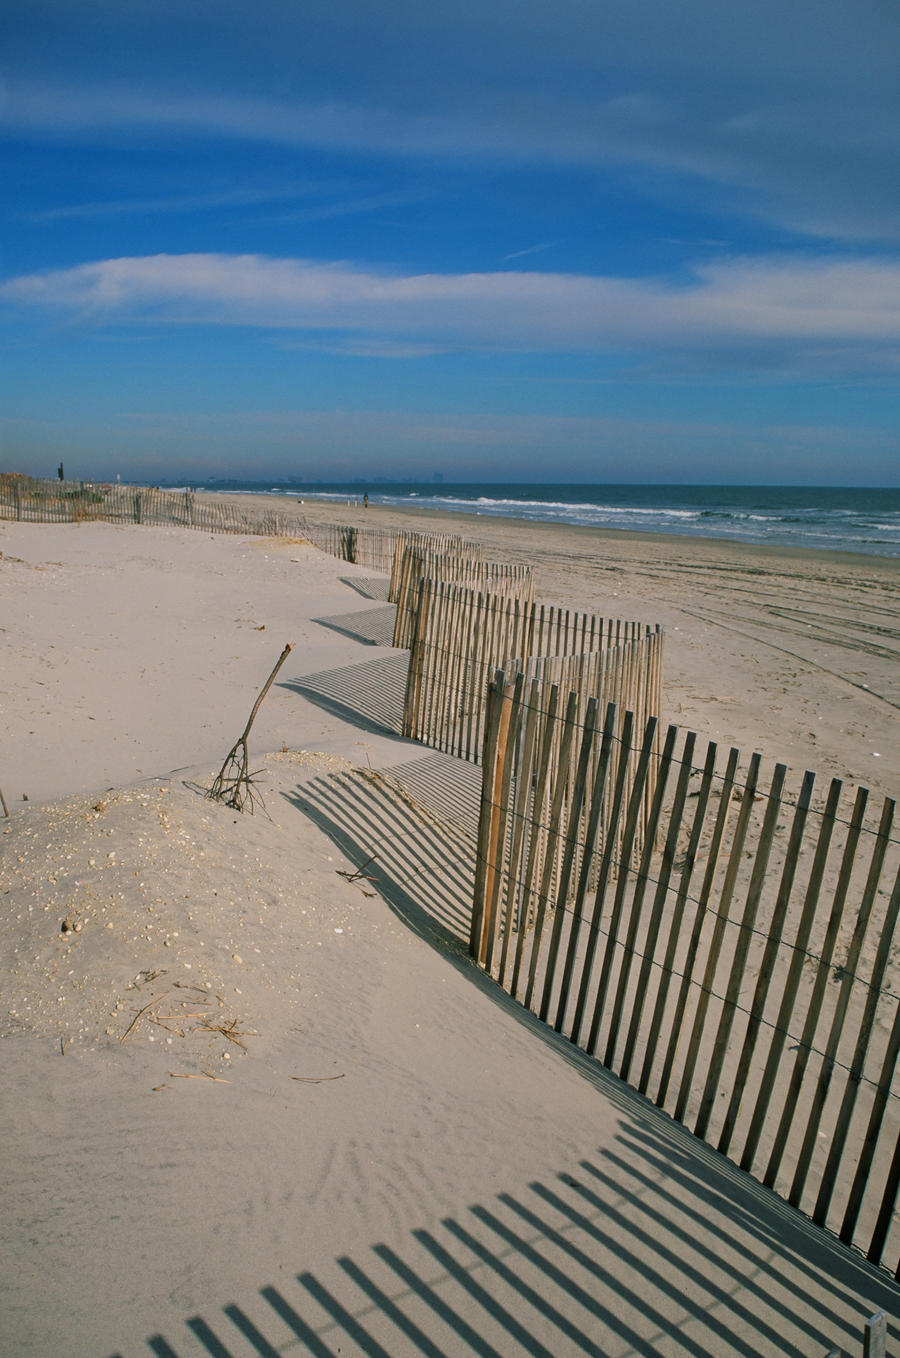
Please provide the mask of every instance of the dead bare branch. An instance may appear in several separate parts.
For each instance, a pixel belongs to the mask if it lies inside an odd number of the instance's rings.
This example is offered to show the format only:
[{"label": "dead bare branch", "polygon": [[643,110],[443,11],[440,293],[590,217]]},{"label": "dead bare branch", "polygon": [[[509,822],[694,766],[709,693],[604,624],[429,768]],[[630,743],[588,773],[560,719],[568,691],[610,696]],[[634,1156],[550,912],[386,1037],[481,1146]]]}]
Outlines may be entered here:
[{"label": "dead bare branch", "polygon": [[285,647],[255,702],[243,732],[226,757],[221,769],[208,792],[209,799],[221,801],[231,808],[242,811],[247,807],[252,814],[255,801],[264,806],[261,796],[255,789],[255,783],[259,770],[250,773],[248,768],[249,760],[247,744],[249,733],[259,708],[283,663],[294,646],[289,642]]}]

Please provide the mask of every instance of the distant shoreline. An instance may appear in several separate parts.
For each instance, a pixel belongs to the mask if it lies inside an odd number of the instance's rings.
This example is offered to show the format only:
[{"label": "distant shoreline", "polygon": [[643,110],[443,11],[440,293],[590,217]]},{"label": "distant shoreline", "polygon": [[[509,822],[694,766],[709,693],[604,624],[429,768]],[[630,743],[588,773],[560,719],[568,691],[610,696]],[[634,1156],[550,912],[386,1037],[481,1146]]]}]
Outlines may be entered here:
[{"label": "distant shoreline", "polygon": [[786,544],[746,542],[732,537],[602,526],[521,517],[511,513],[500,515],[431,507],[414,502],[388,506],[372,502],[365,509],[361,497],[309,499],[259,491],[225,491],[197,490],[197,498],[212,503],[232,503],[246,510],[249,502],[259,506],[259,514],[269,511],[285,512],[288,505],[298,505],[303,517],[335,523],[386,528],[399,523],[418,522],[442,527],[476,539],[494,542],[514,535],[519,538],[523,531],[538,534],[570,533],[582,542],[641,542],[669,547],[677,543],[681,549],[734,551],[736,558],[759,553],[774,561],[779,557],[795,561],[839,557],[854,565],[895,562],[897,557],[836,547],[795,546]]},{"label": "distant shoreline", "polygon": [[402,482],[372,485],[360,482],[343,485],[288,486],[236,481],[217,487],[199,486],[198,493],[238,497],[242,504],[269,497],[279,503],[302,501],[307,513],[328,505],[356,509],[367,496],[369,507],[404,513],[467,516],[476,521],[514,519],[526,524],[548,523],[608,531],[747,543],[755,545],[845,552],[888,559],[900,559],[900,489],[857,487],[800,487],[521,483],[448,483]]}]

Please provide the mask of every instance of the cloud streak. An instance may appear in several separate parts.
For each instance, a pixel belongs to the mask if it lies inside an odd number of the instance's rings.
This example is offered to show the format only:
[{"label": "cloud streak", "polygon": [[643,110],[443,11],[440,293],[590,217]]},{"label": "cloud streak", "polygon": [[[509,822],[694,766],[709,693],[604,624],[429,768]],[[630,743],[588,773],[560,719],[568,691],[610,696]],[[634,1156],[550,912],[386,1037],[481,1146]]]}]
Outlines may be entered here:
[{"label": "cloud streak", "polygon": [[82,220],[162,214],[188,214],[257,207],[275,202],[284,203],[299,199],[318,198],[346,191],[346,184],[303,182],[270,187],[253,185],[202,192],[121,198],[57,205],[51,208],[9,214],[11,219],[38,224],[63,220]]},{"label": "cloud streak", "polygon": [[524,352],[598,352],[715,355],[717,361],[774,366],[786,363],[813,371],[843,366],[896,370],[900,353],[900,264],[874,259],[800,260],[787,256],[700,263],[687,282],[507,270],[502,272],[397,274],[342,262],[204,253],[111,259],[13,279],[0,287],[0,298],[12,306],[66,313],[85,325],[203,325],[249,327],[318,333],[329,347],[342,342],[350,352],[381,352],[406,357],[417,348]]},{"label": "cloud streak", "polygon": [[275,99],[249,91],[195,88],[187,93],[150,82],[144,89],[99,80],[88,86],[23,80],[10,85],[3,117],[7,131],[57,138],[192,136],[428,163],[542,165],[594,171],[603,168],[685,178],[721,195],[731,207],[811,235],[896,242],[900,236],[900,187],[893,169],[900,151],[900,116],[896,96],[867,97],[863,90],[851,90],[853,103],[777,83],[769,91],[750,85],[744,72],[729,95],[727,80],[647,92],[636,75],[634,88],[604,94],[577,88],[569,92],[469,88],[464,99],[443,90],[438,78],[434,98],[398,107],[391,90],[375,89],[366,97]]}]

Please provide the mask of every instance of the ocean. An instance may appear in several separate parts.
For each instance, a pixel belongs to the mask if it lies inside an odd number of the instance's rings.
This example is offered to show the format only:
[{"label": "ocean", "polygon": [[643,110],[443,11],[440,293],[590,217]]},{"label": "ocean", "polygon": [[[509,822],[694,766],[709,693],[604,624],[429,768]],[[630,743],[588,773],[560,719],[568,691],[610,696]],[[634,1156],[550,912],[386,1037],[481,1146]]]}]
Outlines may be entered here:
[{"label": "ocean", "polygon": [[317,500],[361,500],[365,492],[373,505],[412,507],[625,530],[731,540],[757,544],[849,551],[885,557],[900,557],[900,488],[770,487],[639,485],[380,483],[274,483],[216,480],[196,489],[277,494],[311,503]]}]

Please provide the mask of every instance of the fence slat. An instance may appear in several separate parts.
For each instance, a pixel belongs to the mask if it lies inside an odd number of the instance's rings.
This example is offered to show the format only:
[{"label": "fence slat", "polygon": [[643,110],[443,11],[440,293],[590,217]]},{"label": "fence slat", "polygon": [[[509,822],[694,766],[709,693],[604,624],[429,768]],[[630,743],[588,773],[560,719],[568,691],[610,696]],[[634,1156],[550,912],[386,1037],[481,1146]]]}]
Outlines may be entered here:
[{"label": "fence slat", "polygon": [[[604,1064],[611,1068],[635,953],[636,942],[654,849],[654,838],[671,767],[677,733],[677,727],[669,725],[664,750],[659,764],[650,821],[645,828],[643,851],[631,898],[629,921],[625,936],[616,993],[610,1020]],[[631,1058],[628,1044],[619,1067],[620,1077],[627,1080]],[[634,1007],[638,1009],[641,1002],[639,988]],[[654,720],[653,741],[655,745],[656,729]]]},{"label": "fence slat", "polygon": [[506,921],[500,965],[500,980],[505,986],[511,940],[526,926],[520,893],[520,866],[528,823],[527,809],[531,791],[532,771],[538,734],[538,681],[534,680],[530,686],[525,730],[519,748],[519,762],[516,774],[516,786],[513,824],[506,875]]},{"label": "fence slat", "polygon": [[[729,910],[748,828],[761,759],[760,754],[753,754],[744,787],[741,806],[716,915],[698,1000],[674,1116],[676,1120],[683,1121],[705,1024],[708,1007],[728,919]],[[724,805],[727,791],[729,804],[733,794],[727,781],[723,787],[719,814],[727,814],[729,807]],[[697,942],[704,921],[697,918]]]},{"label": "fence slat", "polygon": [[864,1331],[863,1358],[886,1358],[887,1320],[885,1313],[880,1311],[866,1321]]},{"label": "fence slat", "polygon": [[498,731],[492,758],[494,769],[492,792],[492,819],[489,846],[486,937],[483,963],[487,972],[491,970],[497,929],[503,877],[501,860],[505,843],[513,760],[521,717],[521,695],[525,677],[520,673],[516,674],[512,682],[504,675],[500,691],[501,703]]},{"label": "fence slat", "polygon": [[[882,1260],[889,1230],[895,1214],[900,1186],[900,1132],[898,1132],[888,1174],[886,1179],[881,1202],[867,1252],[867,1258],[874,1263],[879,1264]],[[895,1277],[900,1278],[900,1262],[895,1269]]]},{"label": "fence slat", "polygon": [[[886,799],[874,845],[866,886],[858,910],[854,931],[843,968],[837,999],[810,1114],[793,1181],[788,1196],[788,1201],[798,1207],[811,1162],[822,1114],[835,1066],[836,1057],[863,943],[876,897],[880,875],[887,849],[887,841],[893,818],[893,803]],[[833,1185],[823,1177],[820,1193],[821,1215],[824,1220]]]},{"label": "fence slat", "polygon": [[[657,961],[657,947],[663,921],[663,914],[670,887],[670,883],[692,769],[693,750],[696,738],[695,733],[689,732],[686,737],[682,752],[679,775],[657,878],[657,885],[651,909],[641,966],[636,985],[636,991],[620,1069],[621,1078],[627,1079],[636,1045],[653,966]],[[644,1066],[652,1062],[658,1029],[656,1009],[648,1032]],[[653,843],[656,833],[656,821],[646,831],[647,843]],[[659,979],[659,989],[663,987],[664,973]],[[638,1085],[643,1080],[643,1070]]]},{"label": "fence slat", "polygon": [[878,944],[856,1045],[847,1079],[820,1191],[813,1213],[813,1220],[820,1224],[824,1223],[833,1189],[838,1165],[844,1150],[850,1121],[858,1093],[865,1057],[871,1037],[876,1007],[895,933],[900,907],[900,872],[898,872]]},{"label": "fence slat", "polygon": [[616,776],[608,823],[606,827],[593,909],[590,921],[585,958],[583,962],[571,1033],[573,1042],[581,1046],[580,1034],[584,1020],[594,958],[599,944],[601,919],[609,880],[614,862],[618,827],[627,793],[628,760],[633,732],[633,713],[625,711],[619,744]]},{"label": "fence slat", "polygon": [[489,852],[493,815],[491,799],[492,789],[491,777],[495,764],[496,739],[499,728],[500,706],[499,686],[502,681],[499,676],[489,685],[485,745],[483,759],[483,774],[477,850],[473,907],[470,928],[469,952],[472,957],[479,961],[483,961],[483,939],[489,876],[493,868]]},{"label": "fence slat", "polygon": [[638,763],[629,794],[627,815],[619,853],[617,886],[609,925],[606,949],[601,966],[601,973],[595,998],[593,1015],[586,1048],[591,1054],[595,1054],[606,997],[611,979],[618,939],[619,926],[623,913],[644,787],[654,743],[658,721],[652,716],[647,723],[640,751]]},{"label": "fence slat", "polygon": [[890,1093],[900,1048],[900,1005],[898,1005],[877,1083],[871,1112],[850,1191],[839,1235],[846,1242],[852,1240],[869,1175],[882,1122]]},{"label": "fence slat", "polygon": [[574,737],[577,707],[577,694],[570,691],[563,721],[561,742],[556,761],[556,780],[551,799],[548,823],[547,841],[539,892],[531,955],[524,1002],[526,1007],[531,1007],[536,982],[536,977],[545,919],[550,898],[555,855],[549,844],[552,838],[558,838],[558,830],[565,796],[570,752]]},{"label": "fence slat", "polygon": [[[732,1084],[732,1092],[716,1148],[725,1155],[728,1151],[743,1098],[754,1052],[763,1020],[765,1005],[783,932],[815,780],[814,774],[806,772],[796,805],[773,915],[769,923],[763,955],[758,965],[756,981],[743,1042]],[[780,787],[777,796],[773,787],[770,803],[777,821],[778,807],[774,805],[781,795]]]},{"label": "fence slat", "polygon": [[596,699],[591,697],[587,706],[572,795],[567,810],[568,829],[562,866],[558,883],[554,922],[547,958],[545,980],[538,1013],[542,1021],[546,1021],[549,1008],[558,952],[566,913],[566,907],[575,859],[577,840],[585,794],[590,756],[594,745],[597,705]]},{"label": "fence slat", "polygon": [[541,839],[543,834],[542,809],[552,769],[551,757],[554,735],[554,725],[559,699],[559,688],[553,684],[548,692],[537,773],[533,793],[532,805],[534,810],[532,832],[529,843],[526,868],[523,881],[521,915],[510,992],[515,997],[517,993],[529,921],[531,915],[532,886],[540,855]]},{"label": "fence slat", "polygon": [[[617,707],[610,702],[607,706],[599,755],[594,772],[584,850],[573,909],[573,919],[560,988],[554,1027],[557,1032],[563,1032],[565,1015],[584,918],[582,914],[590,880],[591,860],[597,839],[601,816],[605,803],[605,791],[617,720]],[[590,961],[584,965],[590,969]]]},{"label": "fence slat", "polygon": [[[779,763],[775,769],[762,829],[759,838],[750,881],[741,920],[725,997],[714,1042],[713,1051],[694,1131],[697,1136],[704,1137],[707,1130],[735,1016],[758,907],[764,883],[780,808],[779,803],[787,767]],[[747,788],[742,796],[751,812],[755,794]]]}]

